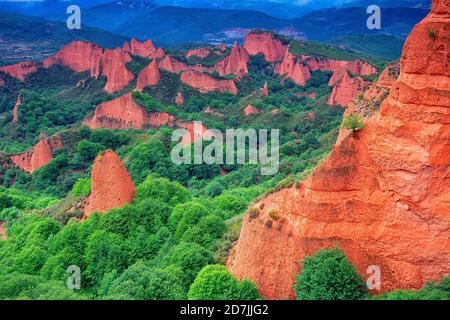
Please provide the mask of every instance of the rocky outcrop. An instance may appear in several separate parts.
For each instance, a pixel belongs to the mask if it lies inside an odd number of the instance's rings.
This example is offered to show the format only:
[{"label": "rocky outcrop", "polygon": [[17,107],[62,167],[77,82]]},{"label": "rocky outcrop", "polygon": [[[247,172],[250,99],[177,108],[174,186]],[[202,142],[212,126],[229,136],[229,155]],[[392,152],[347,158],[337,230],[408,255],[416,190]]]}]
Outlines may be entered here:
[{"label": "rocky outcrop", "polygon": [[244,47],[250,55],[256,55],[262,53],[268,62],[275,62],[283,59],[286,53],[288,46],[284,44],[281,40],[277,39],[275,35],[269,32],[252,31],[245,37],[244,42]]},{"label": "rocky outcrop", "polygon": [[183,96],[183,94],[180,90],[180,92],[178,92],[176,97],[175,100],[175,104],[179,106],[184,104],[185,102],[185,100]]},{"label": "rocky outcrop", "polygon": [[342,79],[346,74],[351,73],[355,75],[370,75],[376,73],[377,69],[373,66],[365,62],[360,60],[350,61],[346,61],[303,55],[302,54],[301,59],[307,64],[311,71],[329,71],[333,72],[333,75],[329,82],[329,85],[332,86]]},{"label": "rocky outcrop", "polygon": [[98,156],[95,161],[92,169],[91,180],[91,194],[89,197],[89,202],[85,209],[85,218],[89,217],[94,212],[105,213],[114,208],[119,208],[126,204],[131,203],[135,195],[136,190],[132,180],[121,160],[112,150],[109,150]]},{"label": "rocky outcrop", "polygon": [[112,50],[108,49],[104,50],[97,45],[92,43],[81,41],[75,41],[64,47],[55,55],[49,58],[43,62],[44,67],[48,68],[56,64],[61,64],[71,69],[76,72],[89,72],[92,77],[97,78],[101,75],[106,76],[107,80],[105,91],[109,93],[113,93],[121,90],[127,86],[130,81],[134,79],[134,75],[126,68],[126,64],[132,60],[130,56],[124,49],[116,49]]},{"label": "rocky outcrop", "polygon": [[18,121],[19,108],[21,104],[21,101],[20,94],[17,99],[17,101],[13,109],[13,118],[12,122],[15,123],[19,122]]},{"label": "rocky outcrop", "polygon": [[[26,77],[30,74],[37,72],[38,68],[37,64],[33,62],[21,62],[16,64],[2,67],[0,67],[0,72],[3,72],[21,81],[24,81]],[[4,81],[0,79],[3,83],[4,83]]]},{"label": "rocky outcrop", "polygon": [[297,84],[297,85],[304,86],[311,77],[310,71],[308,67],[298,58],[287,50],[286,53],[281,64],[277,65],[274,70],[278,75],[287,77]]},{"label": "rocky outcrop", "polygon": [[100,105],[96,109],[94,115],[90,118],[84,121],[84,124],[88,126],[92,129],[105,128],[119,130],[126,130],[132,128],[142,130],[144,130],[150,127],[160,127],[166,125],[170,125],[175,121],[175,117],[163,112],[156,112],[148,113],[143,108],[136,104],[132,97],[132,93],[130,92],[118,98]]},{"label": "rocky outcrop", "polygon": [[250,105],[248,105],[244,108],[243,112],[245,116],[248,116],[252,114],[260,113],[261,111],[252,105],[248,104]]},{"label": "rocky outcrop", "polygon": [[130,53],[133,55],[141,57],[146,58],[150,57],[152,53],[156,51],[156,49],[153,44],[154,43],[150,40],[141,43],[134,38],[131,40],[130,47]]},{"label": "rocky outcrop", "polygon": [[0,240],[7,240],[7,234],[5,228],[3,226],[4,222],[2,221],[0,221]]},{"label": "rocky outcrop", "polygon": [[173,73],[178,73],[187,71],[208,72],[212,71],[211,68],[205,67],[199,64],[195,65],[189,65],[174,58],[169,55],[168,55],[159,63],[159,67],[163,70]]},{"label": "rocky outcrop", "polygon": [[213,69],[218,72],[220,76],[224,76],[232,74],[237,75],[238,79],[243,77],[248,73],[248,69],[247,64],[250,58],[248,52],[241,46],[236,42],[235,42],[230,54],[220,61],[214,65]]},{"label": "rocky outcrop", "polygon": [[[239,278],[250,278],[258,285],[263,296],[270,299],[293,298],[294,277],[300,272],[303,259],[323,248],[333,247],[338,243],[346,255],[363,276],[370,265],[378,265],[381,270],[381,291],[420,288],[426,281],[437,280],[442,276],[450,273],[450,147],[450,71],[448,59],[450,11],[448,0],[433,1],[432,13],[414,28],[405,45],[401,60],[401,73],[378,112],[367,121],[364,129],[353,135],[345,132],[328,159],[304,182],[268,195],[253,207],[244,220],[239,240],[228,260],[229,269]],[[430,37],[429,30],[433,30],[435,37]]]},{"label": "rocky outcrop", "polygon": [[187,51],[185,55],[186,58],[190,58],[194,56],[204,59],[210,55],[213,49],[212,47],[202,47],[200,48],[192,49]]},{"label": "rocky outcrop", "polygon": [[262,96],[267,97],[269,96],[269,89],[267,81],[263,84],[265,85],[261,88],[260,87],[260,91],[259,91]]},{"label": "rocky outcrop", "polygon": [[346,107],[353,101],[355,97],[363,92],[366,87],[367,89],[369,82],[365,81],[360,77],[351,78],[346,72],[342,79],[337,83],[333,89],[328,101],[328,105],[340,105]]},{"label": "rocky outcrop", "polygon": [[194,71],[186,71],[181,76],[181,81],[186,84],[196,89],[202,93],[205,93],[214,91],[223,93],[228,92],[234,95],[238,94],[238,88],[233,80],[225,80],[213,78],[213,77],[206,74]]},{"label": "rocky outcrop", "polygon": [[23,153],[14,155],[11,156],[11,160],[15,166],[19,168],[28,173],[32,173],[37,170],[46,165],[53,159],[53,151],[62,147],[62,143],[54,142],[57,140],[61,141],[57,135],[56,137],[49,139],[43,139],[31,149]]},{"label": "rocky outcrop", "polygon": [[160,79],[160,73],[157,62],[156,60],[153,60],[150,64],[141,71],[138,77],[137,86],[136,90],[141,91],[147,86],[153,86],[158,84]]},{"label": "rocky outcrop", "polygon": [[389,64],[383,71],[379,77],[376,84],[381,87],[389,88],[394,84],[398,77],[400,72],[400,64],[399,62],[396,62]]}]

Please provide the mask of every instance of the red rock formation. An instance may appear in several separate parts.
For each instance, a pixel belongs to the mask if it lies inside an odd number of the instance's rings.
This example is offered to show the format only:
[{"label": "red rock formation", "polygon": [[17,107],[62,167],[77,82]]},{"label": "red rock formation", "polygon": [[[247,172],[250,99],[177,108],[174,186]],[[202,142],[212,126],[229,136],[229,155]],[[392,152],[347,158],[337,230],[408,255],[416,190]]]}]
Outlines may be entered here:
[{"label": "red rock formation", "polygon": [[252,115],[250,114],[260,113],[261,111],[252,105],[248,104],[250,105],[246,105],[248,106],[244,108],[243,112],[245,116]]},{"label": "red rock formation", "polygon": [[206,74],[194,71],[186,71],[181,76],[181,81],[186,84],[194,88],[203,93],[214,91],[221,92],[221,93],[228,92],[232,93],[235,96],[238,92],[238,88],[233,80],[223,80],[214,78]]},{"label": "red rock formation", "polygon": [[312,92],[307,95],[307,96],[312,99],[316,99],[317,97],[317,93],[316,92]]},{"label": "red rock formation", "polygon": [[135,103],[131,92],[114,100],[102,104],[96,108],[94,115],[83,123],[92,129],[105,128],[119,130],[124,130],[132,128],[143,130],[149,127],[159,127],[165,125],[169,125],[175,121],[174,117],[166,113],[159,112],[149,113]]},{"label": "red rock formation", "polygon": [[396,62],[389,64],[381,74],[378,79],[377,81],[377,85],[383,87],[389,88],[394,84],[397,79],[399,75],[400,70],[400,66],[399,62]]},{"label": "red rock formation", "polygon": [[151,53],[152,53],[157,50],[156,49],[153,44],[154,43],[150,40],[141,43],[134,38],[131,41],[130,50],[131,54],[136,56],[140,56],[141,57],[146,58],[150,57]]},{"label": "red rock formation", "polygon": [[13,109],[13,118],[12,122],[15,123],[19,122],[18,121],[18,117],[19,107],[21,105],[21,101],[20,94],[17,99],[17,101]]},{"label": "red rock formation", "polygon": [[106,49],[103,54],[101,61],[102,70],[102,74],[107,77],[107,82],[105,87],[105,91],[109,93],[113,93],[119,91],[123,89],[134,79],[134,75],[126,68],[126,63],[132,61],[131,57],[121,49],[116,49],[112,50]]},{"label": "red rock formation", "polygon": [[155,59],[159,59],[165,56],[165,53],[163,49],[162,48],[158,48],[153,52],[151,53],[150,58]]},{"label": "red rock formation", "polygon": [[179,92],[178,93],[175,99],[175,104],[178,105],[183,105],[185,102],[182,92],[181,91]]},{"label": "red rock formation", "polygon": [[114,208],[119,208],[126,204],[131,203],[135,195],[135,188],[132,180],[121,160],[113,151],[109,150],[97,157],[94,163],[91,176],[91,193],[89,203],[85,209],[85,218],[89,217],[94,212],[98,212],[105,213]]},{"label": "red rock formation", "polygon": [[[450,36],[449,0],[433,1],[433,12],[414,28],[404,47],[401,62],[401,75],[392,87],[390,95],[382,104],[380,113],[374,115],[367,121],[364,129],[354,135],[348,134],[336,145],[330,157],[302,184],[273,193],[254,206],[258,214],[246,215],[238,242],[229,258],[228,265],[233,274],[240,278],[249,278],[256,282],[263,296],[270,299],[293,298],[292,286],[305,256],[312,255],[320,249],[339,245],[361,274],[365,275],[369,265],[378,265],[381,269],[381,292],[399,288],[408,289],[420,288],[427,280],[436,280],[450,272],[450,158],[450,71],[448,59],[448,40]],[[436,33],[435,39],[428,35],[430,29]],[[268,212],[276,213],[276,221],[269,216]]]},{"label": "red rock formation", "polygon": [[0,240],[7,240],[7,235],[6,231],[3,226],[4,222],[2,221],[0,221]]},{"label": "red rock formation", "polygon": [[11,160],[14,164],[16,166],[26,172],[31,173],[35,171],[48,164],[53,158],[53,154],[52,149],[49,144],[47,140],[41,140],[38,144],[31,149],[23,153],[11,156]]},{"label": "red rock formation", "polygon": [[238,78],[242,78],[244,76],[248,73],[248,69],[247,64],[250,58],[246,50],[236,42],[235,43],[230,53],[230,54],[220,61],[215,64],[213,68],[216,71],[222,76],[233,74],[235,74]]},{"label": "red rock formation", "polygon": [[187,59],[193,56],[196,56],[203,59],[204,58],[208,57],[211,53],[213,49],[214,48],[208,47],[203,47],[199,48],[193,49],[187,51],[185,55]]},{"label": "red rock formation", "polygon": [[197,65],[189,65],[178,60],[168,55],[159,63],[159,67],[163,70],[173,73],[178,73],[186,71],[208,72],[210,72],[211,68],[204,67],[199,64]]},{"label": "red rock formation", "polygon": [[121,49],[109,50],[111,49],[104,50],[95,44],[82,41],[75,41],[64,47],[55,55],[45,60],[43,64],[46,69],[55,64],[60,64],[68,67],[76,72],[90,72],[91,76],[97,78],[101,75],[107,76],[107,83],[105,87],[105,92],[112,93],[121,90],[127,86],[130,81],[134,79],[134,75],[126,68],[126,63],[131,61],[131,58],[125,50]]},{"label": "red rock formation", "polygon": [[267,32],[253,31],[248,34],[245,38],[244,43],[244,47],[250,55],[256,55],[262,53],[265,57],[266,61],[271,62],[275,62],[283,59],[286,53],[288,47],[284,44],[271,33]]},{"label": "red rock formation", "polygon": [[287,50],[286,53],[282,62],[282,63],[277,66],[274,71],[281,76],[285,76],[295,82],[297,85],[304,86],[311,77],[310,71],[308,66],[304,65],[303,62],[294,55]]},{"label": "red rock formation", "polygon": [[34,73],[38,70],[38,66],[36,63],[32,62],[21,62],[16,64],[2,67],[0,67],[0,72],[4,72],[12,77],[19,79],[20,81],[24,81],[26,77],[30,74]]},{"label": "red rock formation", "polygon": [[329,85],[332,86],[336,84],[340,80],[349,72],[355,75],[370,75],[376,73],[377,69],[371,65],[365,62],[359,60],[351,61],[344,61],[324,58],[314,57],[303,55],[302,54],[301,59],[306,62],[311,71],[330,71],[335,72],[330,80]]},{"label": "red rock formation", "polygon": [[260,92],[263,96],[268,97],[269,95],[269,90],[267,80],[264,84],[264,85],[260,90]]},{"label": "red rock formation", "polygon": [[160,79],[160,72],[156,60],[153,60],[147,67],[143,69],[139,75],[137,83],[137,88],[135,88],[139,91],[141,91],[147,86],[152,86],[157,85]]},{"label": "red rock formation", "polygon": [[204,126],[199,124],[200,123],[191,122],[177,121],[176,124],[179,128],[182,128],[187,130],[186,134],[182,137],[180,143],[184,145],[188,145],[197,141],[199,141],[203,139],[210,139],[214,137],[214,133],[210,131]]},{"label": "red rock formation", "polygon": [[370,84],[359,77],[352,78],[346,73],[342,79],[336,84],[330,96],[328,101],[328,105],[332,106],[333,105],[340,105],[346,108],[350,104],[357,95],[363,92],[366,87]]}]

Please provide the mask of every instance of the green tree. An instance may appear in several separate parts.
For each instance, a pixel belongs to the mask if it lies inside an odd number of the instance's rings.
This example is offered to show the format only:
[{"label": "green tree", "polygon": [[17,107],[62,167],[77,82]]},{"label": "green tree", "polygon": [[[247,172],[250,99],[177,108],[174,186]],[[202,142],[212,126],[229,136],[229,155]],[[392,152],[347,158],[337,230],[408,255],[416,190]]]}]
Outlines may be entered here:
[{"label": "green tree", "polygon": [[300,274],[296,280],[295,289],[298,300],[351,300],[361,298],[364,293],[364,284],[356,269],[347,259],[341,250],[336,249],[326,249],[318,251],[315,255],[304,258],[302,269]]},{"label": "green tree", "polygon": [[345,128],[354,132],[358,131],[364,128],[364,119],[360,116],[357,114],[353,114],[351,115],[350,115],[344,119],[344,126]]}]

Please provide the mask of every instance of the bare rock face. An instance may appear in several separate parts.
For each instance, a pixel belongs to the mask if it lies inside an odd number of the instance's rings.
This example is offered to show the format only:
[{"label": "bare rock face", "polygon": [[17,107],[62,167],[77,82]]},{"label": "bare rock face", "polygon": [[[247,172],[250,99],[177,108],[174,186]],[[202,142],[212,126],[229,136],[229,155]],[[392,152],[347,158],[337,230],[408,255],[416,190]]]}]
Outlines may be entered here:
[{"label": "bare rock face", "polygon": [[335,85],[328,101],[328,105],[332,106],[333,105],[340,105],[346,108],[350,104],[357,95],[363,92],[366,87],[370,84],[365,81],[360,77],[351,78],[347,72],[342,79]]},{"label": "bare rock face", "polygon": [[159,59],[164,57],[165,55],[165,53],[163,49],[162,48],[158,48],[153,52],[151,53],[150,58],[155,59]]},{"label": "bare rock face", "polygon": [[26,172],[31,173],[35,171],[48,164],[53,158],[53,150],[47,139],[42,140],[31,149],[23,153],[11,156],[11,160],[14,164],[16,166]]},{"label": "bare rock face", "polygon": [[253,31],[246,36],[244,40],[244,47],[250,55],[256,55],[262,53],[265,57],[266,61],[271,62],[275,62],[283,59],[286,53],[288,46],[274,36],[272,33],[268,32]]},{"label": "bare rock face", "polygon": [[139,75],[137,83],[137,88],[135,88],[139,91],[141,91],[147,86],[153,86],[158,84],[160,79],[160,73],[157,62],[156,60],[153,60],[147,67],[143,69]]},{"label": "bare rock face", "polygon": [[185,102],[185,100],[181,91],[179,91],[175,99],[175,104],[181,106],[179,105],[183,105]]},{"label": "bare rock face", "polygon": [[400,64],[399,62],[396,62],[389,64],[381,74],[376,83],[378,86],[385,87],[389,88],[394,84],[398,77],[400,72]]},{"label": "bare rock face", "polygon": [[265,85],[260,89],[260,95],[261,93],[264,97],[268,97],[269,95],[269,89],[267,81],[263,84]]},{"label": "bare rock face", "polygon": [[381,110],[367,121],[364,129],[353,135],[347,134],[338,142],[329,158],[303,183],[271,194],[253,206],[253,210],[245,217],[239,240],[228,259],[228,268],[239,278],[250,278],[258,285],[264,297],[274,299],[295,297],[292,288],[295,276],[300,272],[303,259],[323,248],[334,247],[338,242],[346,255],[363,276],[370,265],[381,267],[381,291],[421,288],[427,280],[435,280],[450,273],[450,91],[449,45],[450,2],[446,0],[433,1],[433,11],[413,29],[405,44],[401,60],[401,74],[381,106]]},{"label": "bare rock face", "polygon": [[241,46],[236,42],[235,43],[229,55],[220,61],[215,64],[213,69],[218,72],[220,76],[224,76],[232,74],[235,74],[238,78],[242,78],[244,76],[248,73],[248,69],[247,64],[250,58],[248,52]]},{"label": "bare rock face", "polygon": [[121,90],[128,86],[129,82],[133,80],[134,76],[126,67],[126,63],[132,61],[131,57],[121,49],[116,49],[112,50],[108,49],[103,52],[101,63],[102,69],[102,74],[106,76],[108,80],[105,87],[105,91],[109,93],[113,93]]},{"label": "bare rock face", "polygon": [[133,55],[145,58],[148,58],[156,49],[153,44],[154,43],[150,40],[141,43],[134,38],[131,41],[130,49],[130,53]]},{"label": "bare rock face", "polygon": [[255,114],[261,112],[261,111],[252,105],[250,105],[250,104],[246,106],[243,111],[245,116],[252,115],[250,114]]},{"label": "bare rock face", "polygon": [[20,95],[19,95],[16,103],[13,109],[13,118],[12,122],[15,123],[19,122],[18,121],[18,116],[19,108],[21,104],[21,100]]},{"label": "bare rock face", "polygon": [[85,209],[85,217],[89,217],[94,212],[105,213],[114,208],[119,208],[126,204],[131,203],[135,195],[136,190],[133,181],[119,157],[111,150],[109,150],[97,157],[92,168],[91,181],[91,193],[88,204]]},{"label": "bare rock face", "polygon": [[49,58],[43,62],[44,68],[48,68],[55,64],[60,64],[68,67],[76,72],[90,72],[92,77],[97,78],[101,75],[107,76],[107,83],[104,90],[109,93],[113,93],[121,90],[127,86],[130,81],[134,79],[134,75],[126,68],[126,63],[131,62],[131,57],[124,49],[104,50],[97,45],[92,43],[81,41],[75,41],[64,47],[55,55]]},{"label": "bare rock face", "polygon": [[177,73],[188,71],[206,72],[210,72],[212,68],[208,68],[201,65],[200,64],[196,65],[189,65],[174,58],[169,55],[168,55],[159,63],[159,67],[163,70],[173,73]]},{"label": "bare rock face", "polygon": [[5,222],[0,221],[0,240],[7,240],[7,234],[5,228],[4,230],[3,223]]},{"label": "bare rock face", "polygon": [[149,127],[159,127],[165,125],[169,125],[175,121],[176,118],[166,113],[159,112],[149,113],[135,103],[130,92],[118,98],[100,105],[96,109],[94,115],[83,123],[92,129],[105,128],[119,130],[124,130],[132,128],[143,130]]},{"label": "bare rock face", "polygon": [[328,85],[333,86],[344,77],[349,72],[356,75],[370,75],[376,73],[377,69],[371,65],[365,62],[359,60],[351,61],[346,61],[338,60],[302,55],[301,57],[303,61],[305,61],[311,71],[330,71],[334,73]]},{"label": "bare rock face", "polygon": [[[30,74],[34,73],[38,70],[38,66],[36,63],[32,62],[21,62],[16,64],[2,67],[0,67],[0,72],[4,72],[12,77],[19,79],[20,81],[24,81],[26,77]],[[4,85],[4,82],[1,78],[0,81],[3,81],[3,84],[0,84],[0,86]]]},{"label": "bare rock face", "polygon": [[214,91],[223,93],[225,92],[229,92],[235,95],[238,93],[238,88],[233,80],[227,80],[217,79],[210,76],[206,74],[194,71],[186,71],[181,76],[181,81],[186,84],[194,88],[203,93]]},{"label": "bare rock face", "polygon": [[277,66],[274,71],[281,76],[284,76],[290,79],[295,83],[300,86],[304,86],[311,77],[309,67],[287,50],[282,63]]},{"label": "bare rock face", "polygon": [[200,48],[192,49],[187,51],[185,55],[187,59],[188,58],[195,56],[203,59],[207,57],[211,54],[213,48],[209,47],[202,47]]}]

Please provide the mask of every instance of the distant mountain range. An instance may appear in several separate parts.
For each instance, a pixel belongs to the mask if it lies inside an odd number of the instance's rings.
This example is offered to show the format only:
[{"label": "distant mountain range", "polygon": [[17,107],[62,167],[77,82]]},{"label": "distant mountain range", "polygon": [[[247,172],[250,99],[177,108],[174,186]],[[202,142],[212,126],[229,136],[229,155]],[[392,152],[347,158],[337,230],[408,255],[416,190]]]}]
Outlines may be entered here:
[{"label": "distant mountain range", "polygon": [[[364,50],[364,46],[350,36],[369,36],[362,39],[377,38],[376,44],[380,39],[389,40],[391,53],[377,52],[385,57],[399,56],[401,47],[405,37],[416,23],[428,13],[429,0],[415,1],[358,0],[352,1],[340,0],[340,7],[312,10],[319,7],[332,5],[335,1],[310,1],[308,5],[303,6],[293,5],[294,1],[286,1],[275,4],[268,1],[176,0],[125,0],[109,2],[102,0],[80,0],[69,2],[79,4],[82,8],[83,38],[92,35],[93,30],[85,28],[98,28],[126,37],[135,37],[141,39],[152,39],[158,46],[175,47],[184,43],[201,42],[212,43],[241,41],[243,36],[251,29],[262,29],[271,30],[295,38],[337,43],[341,39],[345,39],[345,47]],[[64,22],[67,17],[66,10],[69,3],[65,1],[49,0],[37,2],[8,2],[0,1],[0,10],[9,10],[40,17],[47,20]],[[369,30],[366,26],[367,17],[366,6],[369,2],[382,5],[382,30]],[[291,19],[279,18],[271,15],[284,16],[277,8],[291,8],[291,14],[304,15]],[[80,37],[81,32],[70,32],[66,30],[65,35],[57,38]],[[63,24],[55,24],[55,28],[62,32]],[[30,28],[26,37],[30,37],[36,31]],[[112,43],[121,36],[112,36]],[[18,20],[22,23],[27,19],[23,16]],[[56,45],[60,41],[48,40]],[[5,23],[2,28],[11,30]],[[169,6],[160,4],[175,4],[178,6]],[[1,36],[2,43],[8,42]],[[199,6],[204,8],[193,8],[189,6]],[[262,11],[271,12],[270,16]],[[348,7],[356,4],[360,7]]]},{"label": "distant mountain range", "polygon": [[0,11],[0,64],[12,63],[20,61],[35,60],[41,60],[54,53],[64,45],[74,40],[86,40],[95,42],[105,47],[114,47],[121,46],[128,38],[102,30],[93,28],[84,28],[80,30],[69,31],[64,22],[52,22],[37,18],[14,13],[4,12]]}]

